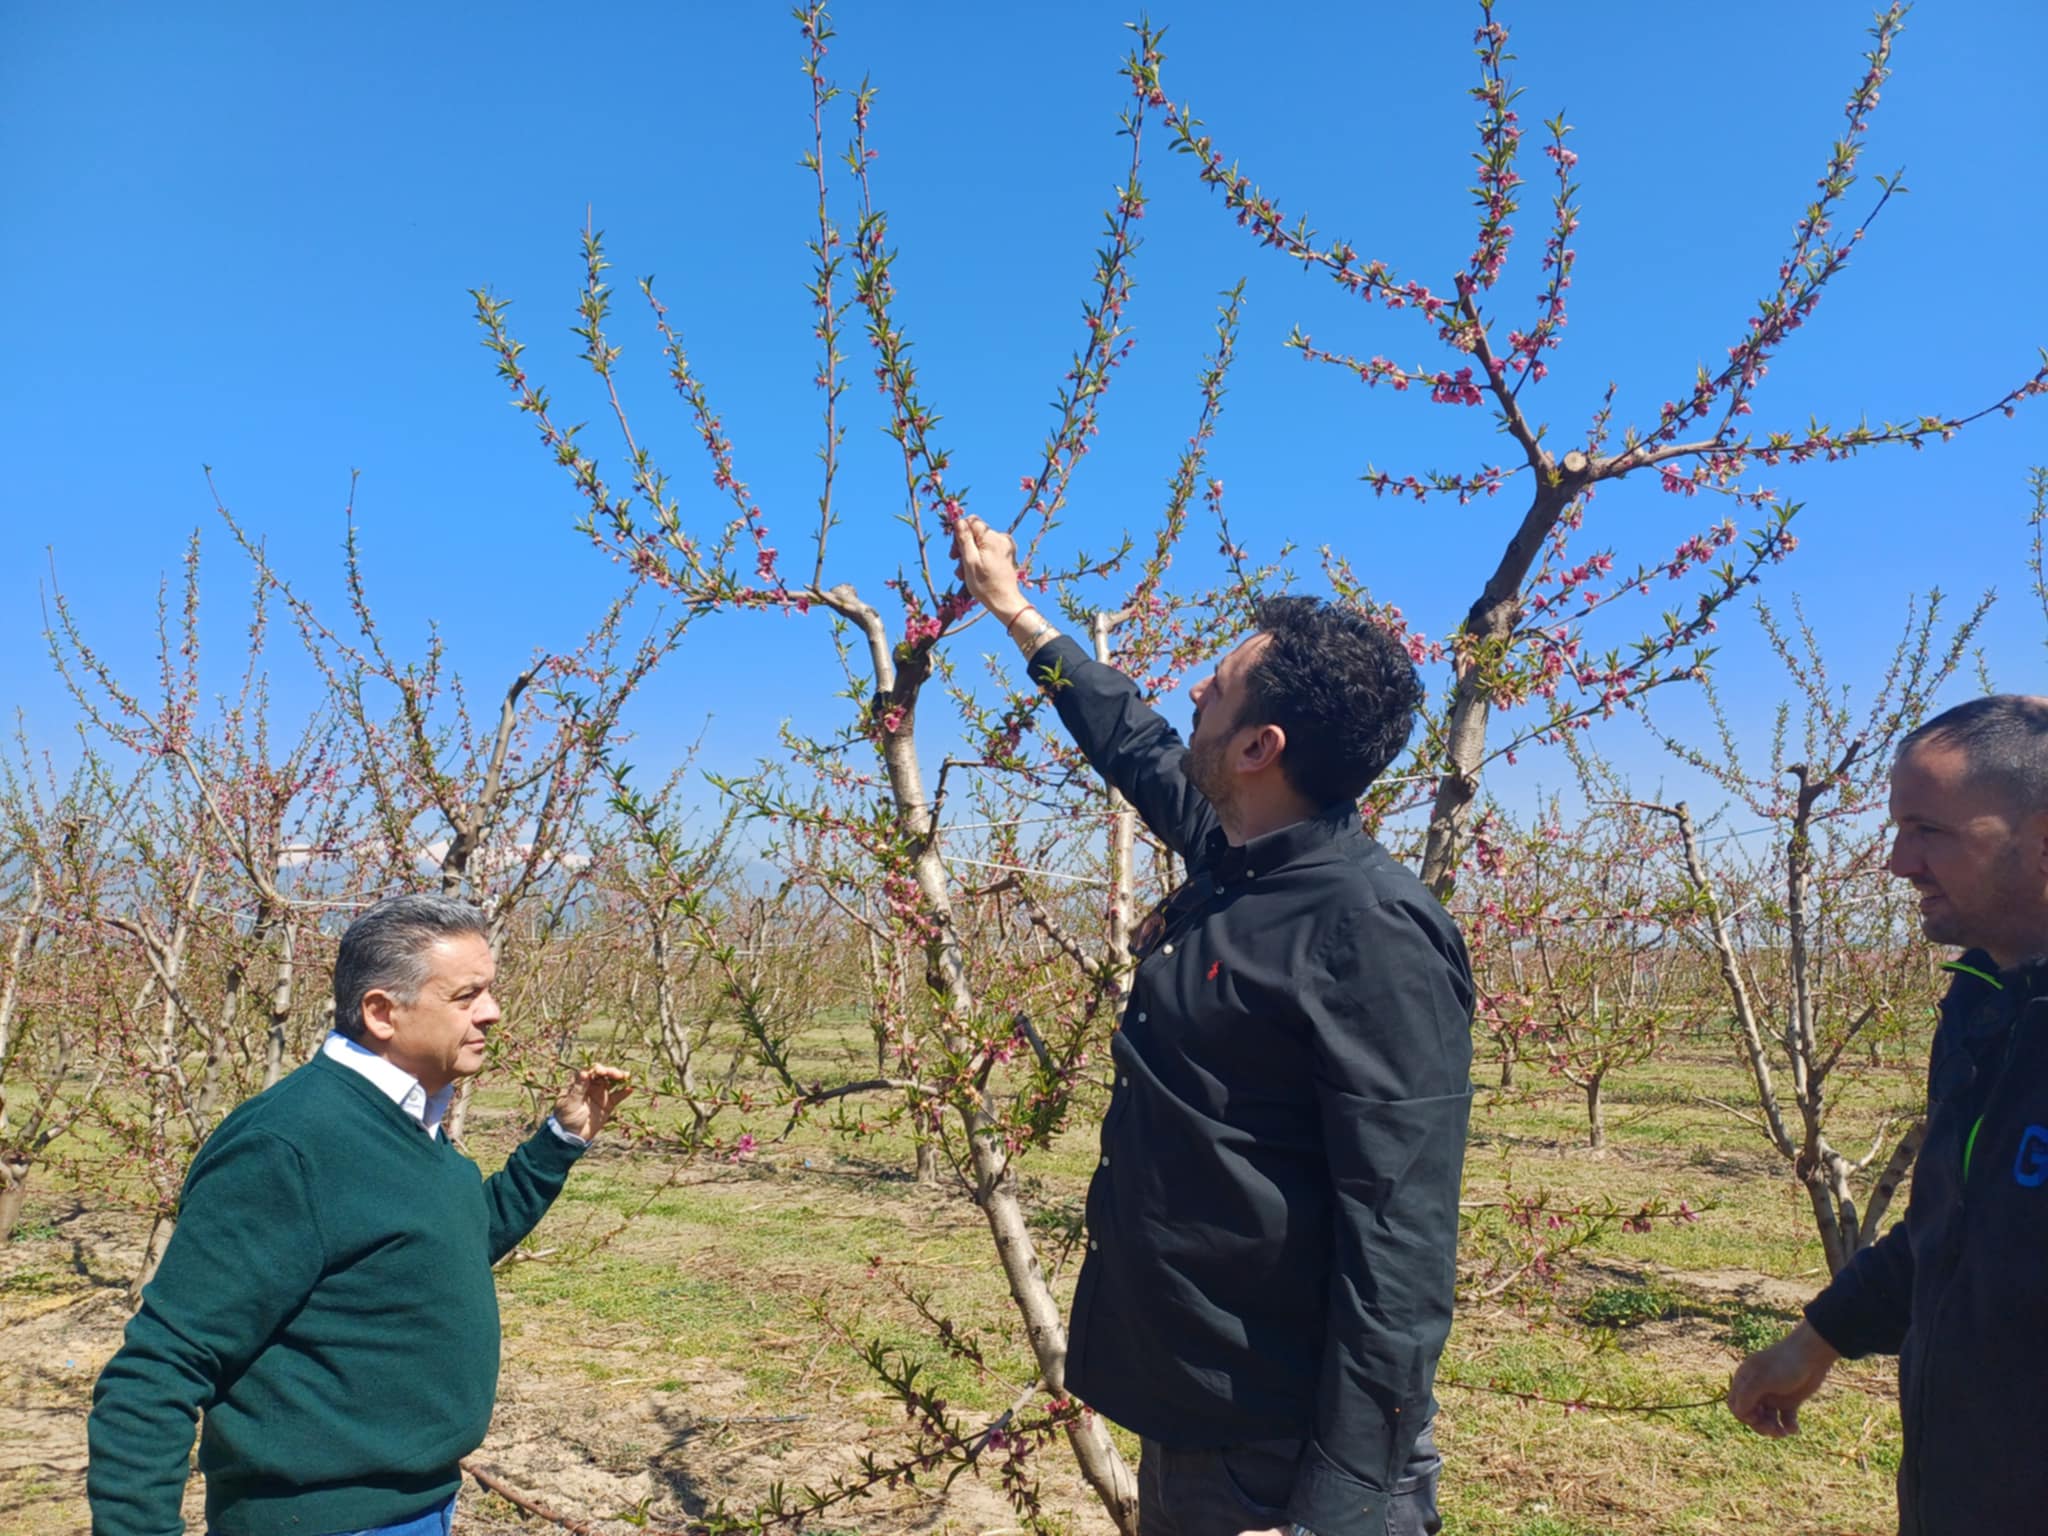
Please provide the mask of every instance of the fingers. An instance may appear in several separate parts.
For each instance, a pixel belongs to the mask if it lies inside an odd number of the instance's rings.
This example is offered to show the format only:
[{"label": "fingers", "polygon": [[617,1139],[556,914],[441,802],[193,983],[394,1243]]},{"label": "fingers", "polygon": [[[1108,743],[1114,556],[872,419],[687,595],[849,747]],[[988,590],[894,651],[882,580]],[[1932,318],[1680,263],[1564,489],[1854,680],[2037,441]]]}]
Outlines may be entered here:
[{"label": "fingers", "polygon": [[1769,1438],[1782,1438],[1789,1432],[1785,1426],[1783,1412],[1774,1406],[1758,1403],[1749,1404],[1738,1410],[1731,1400],[1731,1412],[1736,1419],[1754,1432]]},{"label": "fingers", "polygon": [[1727,1400],[1731,1414],[1754,1431],[1774,1439],[1798,1433],[1798,1408],[1820,1387],[1838,1354],[1804,1322],[1789,1337],[1743,1361],[1732,1376]]},{"label": "fingers", "polygon": [[1779,1438],[1775,1425],[1768,1417],[1754,1413],[1748,1416],[1738,1416],[1738,1421],[1754,1433],[1769,1438]]},{"label": "fingers", "polygon": [[1004,599],[1015,590],[1018,578],[1016,542],[1010,534],[990,527],[983,519],[970,515],[959,519],[954,528],[954,549],[956,570],[962,585],[977,601],[989,603]]},{"label": "fingers", "polygon": [[971,591],[980,569],[978,539],[973,527],[975,519],[963,517],[955,524],[952,550],[955,561],[956,573],[962,585]]},{"label": "fingers", "polygon": [[1728,1396],[1728,1406],[1732,1416],[1755,1432],[1769,1438],[1785,1438],[1798,1432],[1799,1397],[1770,1389],[1764,1384],[1763,1373],[1751,1360],[1739,1367],[1732,1378]]},{"label": "fingers", "polygon": [[1766,1405],[1757,1408],[1751,1416],[1742,1420],[1753,1431],[1767,1438],[1780,1439],[1790,1437],[1798,1432],[1798,1408]]},{"label": "fingers", "polygon": [[994,529],[983,519],[970,515],[961,518],[955,525],[953,548],[956,558],[965,566],[978,566],[987,560],[1014,556],[1015,543],[1010,535]]},{"label": "fingers", "polygon": [[1776,1437],[1775,1412],[1765,1406],[1765,1396],[1760,1387],[1761,1372],[1758,1368],[1757,1357],[1751,1357],[1740,1365],[1732,1376],[1727,1401],[1731,1415],[1755,1432]]},{"label": "fingers", "polygon": [[601,1107],[607,1112],[635,1090],[630,1073],[604,1064],[597,1064],[579,1071],[565,1094],[565,1098],[575,1096],[596,1107]]},{"label": "fingers", "polygon": [[1014,564],[1017,546],[1014,537],[1008,533],[992,529],[986,523],[976,518],[976,536],[982,551],[987,557]]},{"label": "fingers", "polygon": [[1756,1407],[1760,1394],[1756,1385],[1758,1376],[1754,1355],[1741,1362],[1732,1374],[1727,1397],[1729,1409],[1734,1416],[1746,1422]]}]

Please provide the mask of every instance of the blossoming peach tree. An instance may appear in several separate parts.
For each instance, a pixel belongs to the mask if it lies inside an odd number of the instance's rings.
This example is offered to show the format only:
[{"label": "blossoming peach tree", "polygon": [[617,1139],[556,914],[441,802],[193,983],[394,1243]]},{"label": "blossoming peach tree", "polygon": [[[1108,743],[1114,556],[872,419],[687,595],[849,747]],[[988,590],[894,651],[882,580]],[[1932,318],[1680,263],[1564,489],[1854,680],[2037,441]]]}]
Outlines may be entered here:
[{"label": "blossoming peach tree", "polygon": [[[555,654],[535,652],[517,666],[494,710],[474,705],[465,679],[448,664],[439,627],[430,626],[422,655],[403,655],[376,609],[359,539],[353,477],[345,517],[343,573],[349,620],[330,626],[216,496],[217,510],[256,568],[262,589],[282,601],[347,744],[346,778],[360,804],[359,828],[347,839],[328,838],[329,869],[345,870],[367,900],[429,887],[470,900],[482,910],[494,955],[554,930],[544,913],[572,910],[592,871],[589,850],[575,846],[592,800],[602,800],[604,763],[622,740],[618,717],[643,683],[679,644],[693,615],[688,609],[661,616],[636,643],[625,632],[646,584],[637,580],[610,602],[575,646]],[[552,1099],[556,1066],[542,1037],[522,1027],[493,1035],[492,1063],[516,1070],[535,1109]],[[465,1079],[446,1117],[445,1130],[459,1142],[464,1135],[472,1083]]]},{"label": "blossoming peach tree", "polygon": [[[1450,355],[1442,364],[1412,364],[1325,347],[1297,328],[1287,341],[1304,359],[1453,410],[1487,409],[1514,455],[1469,469],[1395,472],[1368,465],[1363,476],[1377,496],[1469,503],[1523,490],[1500,552],[1480,572],[1471,607],[1436,640],[1413,636],[1417,661],[1448,665],[1447,684],[1414,757],[1415,790],[1383,793],[1382,808],[1427,807],[1420,871],[1439,893],[1449,891],[1469,842],[1484,768],[1532,741],[1551,741],[1633,704],[1655,688],[1700,675],[1720,610],[1796,546],[1791,524],[1799,508],[1751,476],[1782,465],[1840,460],[1879,446],[1923,447],[2048,391],[2048,363],[1983,406],[1958,414],[1919,414],[1883,422],[1756,429],[1749,418],[1773,360],[1810,318],[1902,183],[1880,175],[1877,196],[1852,226],[1840,227],[1907,7],[1896,3],[1876,15],[1870,49],[1810,202],[1795,219],[1788,251],[1718,367],[1702,367],[1644,420],[1618,420],[1614,386],[1571,434],[1536,413],[1540,387],[1565,333],[1582,224],[1570,127],[1561,114],[1541,124],[1549,203],[1536,292],[1519,322],[1504,315],[1505,277],[1527,183],[1520,169],[1525,131],[1496,0],[1479,0],[1475,232],[1469,257],[1442,287],[1399,275],[1386,258],[1311,229],[1230,160],[1188,107],[1170,104],[1150,33],[1138,79],[1148,104],[1163,110],[1174,144],[1253,240],[1367,305],[1405,315]],[[1596,494],[1635,476],[1682,500],[1718,496],[1729,515],[1686,531],[1665,558],[1624,565],[1611,547],[1584,551],[1582,534]],[[1595,655],[1588,626],[1660,582],[1690,583],[1695,595],[1624,645]],[[1364,603],[1372,600],[1338,555],[1331,568],[1339,590]]]},{"label": "blossoming peach tree", "polygon": [[[837,739],[790,734],[791,756],[812,787],[786,793],[764,778],[733,790],[782,829],[783,848],[886,949],[917,957],[911,985],[877,987],[873,1007],[883,1071],[872,1081],[830,1085],[785,1081],[799,1107],[869,1092],[894,1095],[946,1156],[986,1218],[1012,1300],[1025,1327],[1036,1377],[1002,1426],[968,1432],[920,1416],[933,1441],[912,1462],[990,1455],[1007,1467],[1060,1431],[1120,1530],[1135,1530],[1136,1485],[1102,1424],[1065,1395],[1065,1331],[1016,1176],[1016,1159],[1059,1125],[1100,1031],[1100,1008],[1080,996],[1112,983],[1110,967],[1054,993],[1029,985],[998,947],[969,949],[964,931],[1005,921],[1004,906],[1032,893],[999,880],[965,881],[949,861],[943,826],[955,774],[1021,767],[1031,710],[1019,700],[991,713],[972,703],[958,713],[968,752],[930,774],[920,743],[921,712],[944,695],[949,670],[940,642],[975,625],[969,596],[950,580],[949,534],[964,508],[899,315],[887,215],[874,197],[868,135],[876,97],[866,85],[852,95],[846,166],[856,203],[851,231],[841,229],[828,171],[827,120],[844,97],[825,72],[832,27],[824,4],[800,9],[812,129],[805,164],[817,197],[812,302],[822,404],[821,481],[807,572],[791,572],[737,466],[734,448],[651,280],[640,284],[675,387],[710,458],[713,484],[733,510],[716,532],[698,533],[634,429],[617,387],[602,237],[586,229],[579,338],[621,434],[626,470],[616,490],[528,373],[501,299],[479,290],[476,313],[503,378],[587,503],[582,530],[693,611],[730,607],[827,618],[856,712]],[[1011,529],[1022,532],[1040,590],[1116,567],[1125,551],[1051,570],[1038,556],[1098,427],[1102,398],[1130,345],[1125,322],[1143,193],[1137,175],[1147,106],[1141,99],[1123,116],[1131,170],[1108,217],[1078,350],[1057,397],[1053,426],[1023,475]],[[854,322],[864,330],[887,433],[899,449],[905,563],[882,604],[832,576],[832,533],[842,520],[838,473],[850,372],[841,346]],[[915,1410],[914,1374],[879,1359]],[[974,848],[1017,854],[1000,824]],[[1012,1473],[1012,1496],[1027,1507],[1035,1495]],[[1221,388],[1205,394],[1204,421],[1211,420]]]},{"label": "blossoming peach tree", "polygon": [[1555,793],[1529,818],[1491,810],[1474,833],[1474,871],[1461,886],[1459,915],[1475,938],[1474,969],[1480,988],[1479,1015],[1505,1055],[1526,1057],[1580,1091],[1586,1103],[1588,1146],[1597,1151],[1607,1146],[1606,1089],[1614,1075],[1653,1057],[1667,1029],[1693,1016],[1697,1002],[1676,985],[1682,968],[1671,963],[1690,910],[1690,892],[1672,877],[1665,857],[1676,836],[1656,817],[1629,804],[1610,768],[1572,743],[1579,789],[1570,803]]},{"label": "blossoming peach tree", "polygon": [[[603,237],[586,226],[576,336],[620,445],[619,468],[607,470],[530,371],[502,297],[477,289],[476,316],[501,378],[582,501],[580,531],[685,608],[813,616],[828,625],[853,713],[836,736],[789,730],[786,772],[726,786],[753,814],[769,819],[784,871],[822,892],[870,943],[876,1076],[827,1086],[769,1058],[794,1109],[886,1094],[954,1172],[985,1218],[1036,1369],[1010,1414],[973,1431],[918,1394],[913,1373],[879,1360],[927,1435],[910,1468],[998,1455],[1019,1508],[1034,1514],[1017,1458],[1060,1431],[1119,1529],[1135,1529],[1134,1482],[1101,1424],[1065,1396],[1065,1334],[1016,1166],[1064,1121],[1113,1006],[1135,893],[1135,832],[1112,801],[1076,817],[1081,780],[1037,729],[1038,701],[997,668],[993,696],[954,661],[981,616],[950,578],[947,543],[966,506],[901,315],[887,213],[875,197],[871,88],[844,95],[827,75],[830,16],[815,0],[799,8],[811,130],[803,164],[817,214],[810,243],[821,471],[808,553],[800,561],[779,546],[677,323],[650,278],[638,284],[669,377],[728,511],[709,521],[686,509],[623,400]],[[1719,370],[1704,370],[1647,422],[1618,423],[1613,393],[1591,411],[1579,444],[1560,451],[1533,403],[1567,322],[1580,216],[1568,124],[1546,124],[1553,190],[1533,316],[1506,331],[1491,309],[1515,236],[1522,134],[1504,27],[1482,0],[1479,31],[1478,229],[1470,258],[1439,291],[1285,217],[1164,91],[1162,32],[1144,23],[1124,67],[1130,169],[1109,211],[1077,350],[1057,392],[1052,427],[1024,467],[1008,526],[1040,591],[1112,575],[1136,546],[1056,562],[1050,540],[1127,349],[1143,136],[1156,115],[1252,237],[1371,304],[1416,315],[1452,360],[1435,369],[1330,351],[1298,331],[1289,341],[1307,358],[1457,410],[1488,406],[1522,461],[1457,472],[1365,473],[1378,495],[1491,499],[1526,477],[1527,501],[1462,620],[1436,640],[1409,634],[1418,662],[1449,666],[1448,686],[1406,772],[1392,776],[1367,809],[1384,824],[1409,807],[1429,810],[1420,850],[1423,877],[1448,894],[1469,841],[1483,769],[1530,740],[1555,740],[1704,668],[1718,612],[1793,548],[1793,507],[1747,477],[1757,468],[1933,440],[2048,389],[2047,368],[1975,414],[1757,434],[1746,422],[1771,361],[1842,270],[1896,181],[1846,237],[1834,232],[1904,12],[1886,11],[1814,200],[1796,222],[1789,255]],[[1189,623],[1162,583],[1194,496],[1221,512],[1221,486],[1203,471],[1236,329],[1233,298],[1202,386],[1201,418],[1127,602],[1068,614],[1158,693],[1230,632],[1265,575],[1221,529],[1232,578],[1207,600],[1221,624]],[[893,491],[901,563],[880,597],[842,578],[833,536],[848,513],[839,476],[852,381],[872,379],[902,478]],[[1624,568],[1610,551],[1576,547],[1597,489],[1638,473],[1679,497],[1721,496],[1732,515],[1684,534],[1669,557]],[[1050,889],[1051,843],[1019,837],[1029,810],[1105,828],[1099,907]],[[1695,584],[1690,608],[1604,656],[1589,650],[1592,622],[1661,579]],[[1368,593],[1336,550],[1325,564],[1336,591],[1406,631],[1401,612]],[[800,1506],[780,1497],[760,1520],[788,1522],[851,1493],[841,1486]],[[1029,944],[977,942],[1015,920],[1038,936]],[[850,107],[845,153],[828,154],[828,120]],[[947,833],[963,801],[981,838]],[[1055,979],[1034,957],[1049,952],[1076,962]],[[841,350],[858,327],[867,347],[860,369]],[[646,809],[619,783],[622,807]]]},{"label": "blossoming peach tree", "polygon": [[87,761],[66,774],[33,752],[22,729],[8,758],[0,759],[0,929],[0,1243],[17,1229],[37,1173],[63,1160],[63,1139],[93,1106],[112,1069],[106,1022],[135,983],[132,968],[109,963],[88,916],[94,888],[115,877],[104,841],[94,830],[118,821],[124,788]]},{"label": "blossoming peach tree", "polygon": [[130,1300],[151,1277],[175,1226],[179,1191],[190,1160],[228,1111],[301,1060],[319,1016],[318,991],[301,985],[328,947],[321,920],[341,885],[321,887],[309,870],[348,839],[356,810],[331,713],[317,709],[294,736],[275,729],[271,694],[268,584],[256,582],[239,687],[209,703],[201,640],[200,541],[194,534],[176,607],[160,595],[154,685],[135,688],[88,639],[61,590],[51,594],[51,655],[83,717],[81,765],[63,797],[71,829],[54,850],[48,836],[28,842],[38,857],[32,872],[75,958],[95,929],[119,950],[73,980],[106,1010],[96,1043],[101,1082],[95,1115],[115,1158],[114,1187],[134,1187],[154,1220]]},{"label": "blossoming peach tree", "polygon": [[1673,741],[1672,750],[1761,823],[1762,846],[1752,851],[1737,837],[1710,838],[1685,801],[1641,808],[1668,820],[1678,834],[1662,860],[1686,885],[1695,917],[1678,931],[1712,963],[1752,1095],[1747,1106],[1722,1106],[1758,1133],[1806,1191],[1829,1272],[1837,1272],[1880,1234],[1882,1219],[1910,1170],[1925,1133],[1924,1090],[1916,1072],[1905,1101],[1882,1104],[1874,1114],[1845,1114],[1846,1085],[1883,1056],[1877,1047],[1931,1014],[1941,975],[1919,935],[1911,889],[1886,869],[1890,838],[1885,809],[1892,757],[1901,738],[1931,713],[1936,694],[1963,669],[1991,599],[1988,593],[1943,636],[1939,592],[1912,606],[1888,665],[1863,705],[1830,672],[1815,633],[1800,613],[1789,627],[1763,607],[1762,625],[1789,684],[1765,749],[1742,746],[1710,685],[1719,749],[1710,753]]}]

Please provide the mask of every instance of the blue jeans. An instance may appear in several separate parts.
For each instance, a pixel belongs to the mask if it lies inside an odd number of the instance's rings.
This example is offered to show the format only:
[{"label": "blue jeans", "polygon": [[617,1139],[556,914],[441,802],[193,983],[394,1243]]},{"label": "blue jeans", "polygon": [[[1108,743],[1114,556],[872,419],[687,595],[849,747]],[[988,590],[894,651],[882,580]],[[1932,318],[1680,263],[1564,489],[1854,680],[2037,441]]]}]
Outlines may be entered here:
[{"label": "blue jeans", "polygon": [[346,1532],[334,1533],[334,1536],[450,1536],[456,1500],[452,1495],[445,1503],[392,1524]]}]

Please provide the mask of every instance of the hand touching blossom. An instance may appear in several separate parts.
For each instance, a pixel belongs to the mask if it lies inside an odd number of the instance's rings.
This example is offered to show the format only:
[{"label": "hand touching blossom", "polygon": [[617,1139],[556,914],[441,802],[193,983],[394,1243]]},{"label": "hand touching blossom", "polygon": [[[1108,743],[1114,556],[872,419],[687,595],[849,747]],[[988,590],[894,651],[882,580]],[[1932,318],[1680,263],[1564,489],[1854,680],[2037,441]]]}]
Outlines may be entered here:
[{"label": "hand touching blossom", "polygon": [[991,527],[980,517],[966,516],[955,527],[954,552],[961,583],[1006,628],[1032,606],[1022,593],[1017,566],[1015,540],[1009,535]]},{"label": "hand touching blossom", "polygon": [[619,1103],[633,1091],[629,1073],[606,1065],[595,1065],[579,1072],[562,1094],[553,1111],[557,1123],[566,1131],[587,1141],[593,1140],[609,1120]]}]

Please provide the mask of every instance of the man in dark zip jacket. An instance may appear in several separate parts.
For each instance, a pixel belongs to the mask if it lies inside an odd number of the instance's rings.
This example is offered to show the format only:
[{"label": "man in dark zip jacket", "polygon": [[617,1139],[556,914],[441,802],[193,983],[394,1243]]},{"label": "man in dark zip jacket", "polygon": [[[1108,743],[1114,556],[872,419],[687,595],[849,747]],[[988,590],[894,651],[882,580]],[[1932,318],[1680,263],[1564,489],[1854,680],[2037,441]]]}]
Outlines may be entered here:
[{"label": "man in dark zip jacket", "polygon": [[1081,749],[1186,866],[1187,878],[1138,932],[1132,993],[1111,1046],[1115,1073],[1087,1204],[1088,1247],[1076,1286],[1064,1387],[1143,1439],[1137,1509],[1144,1536],[1229,1536],[1285,1530],[1299,1536],[1421,1536],[1438,1530],[1432,1382],[1451,1319],[1461,1171],[1470,1101],[1472,980],[1459,931],[1427,889],[1362,830],[1357,798],[1405,745],[1422,692],[1401,642],[1356,610],[1295,596],[1260,605],[1256,632],[1191,690],[1197,721],[1185,745],[1125,676],[1059,634],[1021,595],[1012,540],[969,517],[955,545],[966,587],[1008,631]]},{"label": "man in dark zip jacket", "polygon": [[2048,1531],[2048,1461],[2036,1443],[2048,1420],[2048,1020],[2048,699],[2003,695],[1974,700],[1933,719],[1904,739],[1893,771],[1891,809],[1897,830],[1890,868],[1920,892],[1923,930],[1934,942],[1965,946],[1942,1006],[1929,1064],[1927,1133],[1916,1165],[1906,1218],[1854,1259],[1806,1309],[1805,1319],[1784,1341],[1745,1360],[1730,1385],[1730,1411],[1758,1432],[1777,1437],[1797,1431],[1797,1407],[1819,1387],[1836,1358],[1898,1353],[1904,1444],[1898,1479],[1901,1536],[1983,1536]]}]

